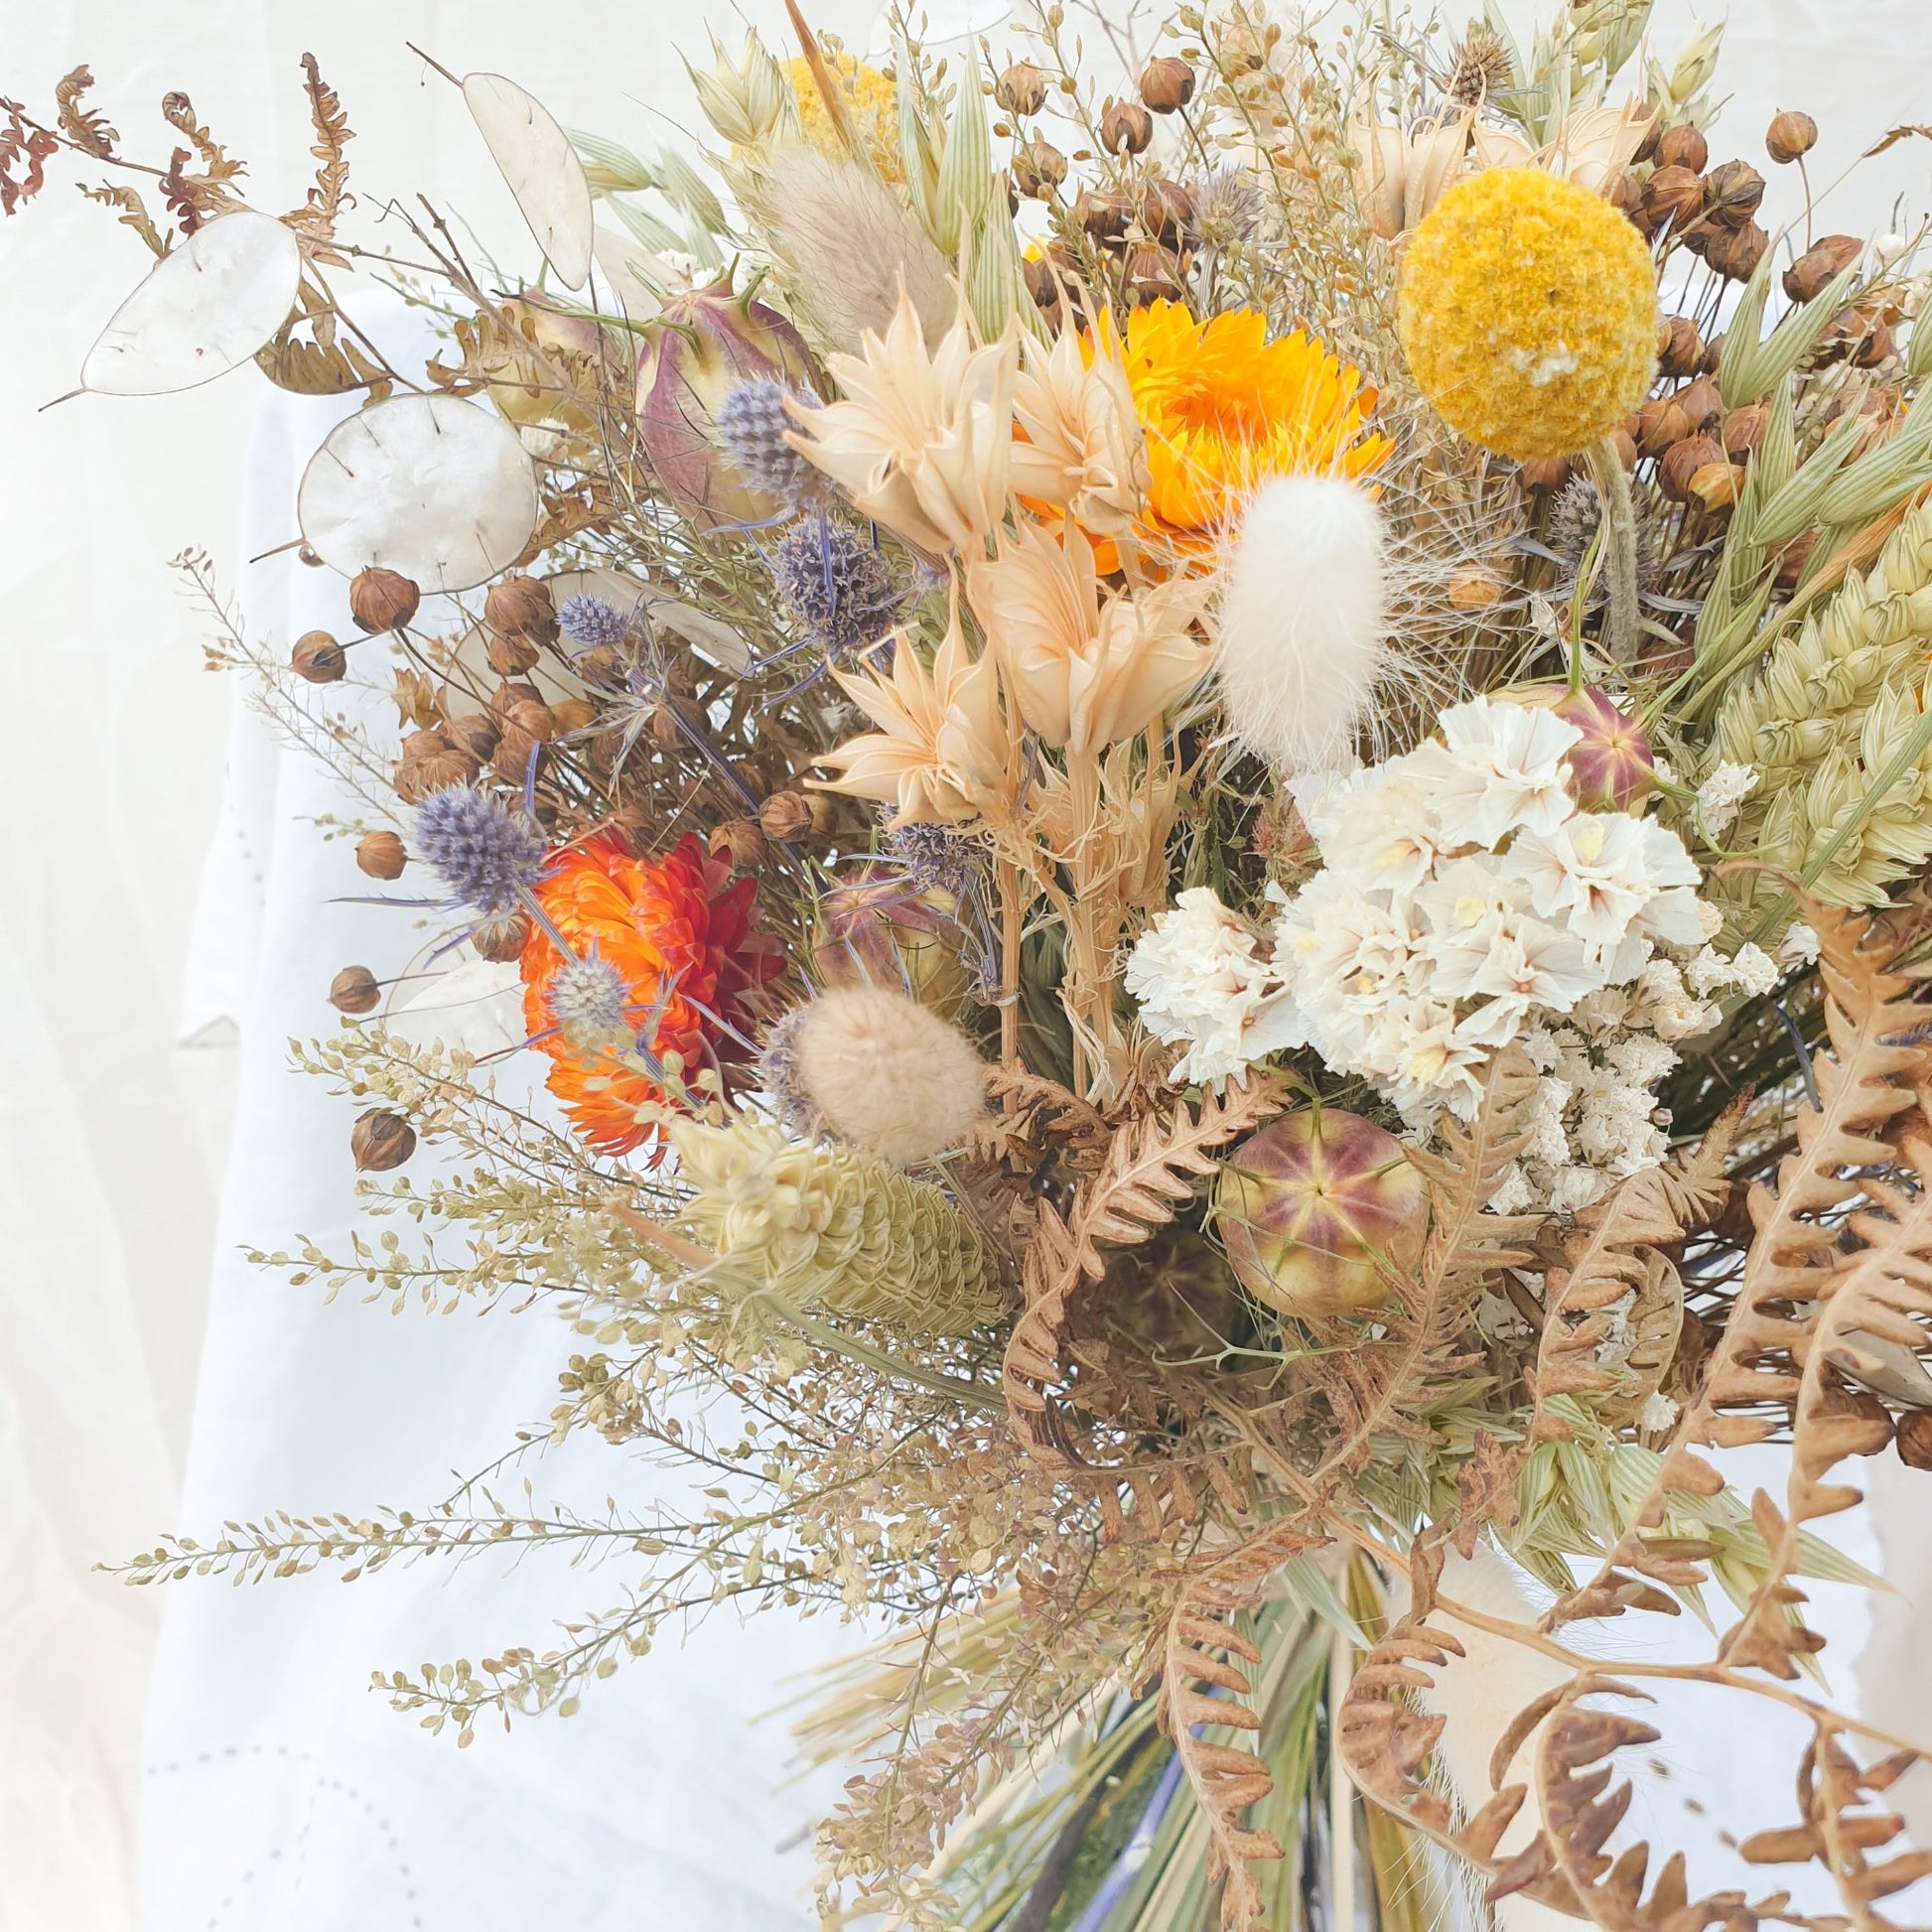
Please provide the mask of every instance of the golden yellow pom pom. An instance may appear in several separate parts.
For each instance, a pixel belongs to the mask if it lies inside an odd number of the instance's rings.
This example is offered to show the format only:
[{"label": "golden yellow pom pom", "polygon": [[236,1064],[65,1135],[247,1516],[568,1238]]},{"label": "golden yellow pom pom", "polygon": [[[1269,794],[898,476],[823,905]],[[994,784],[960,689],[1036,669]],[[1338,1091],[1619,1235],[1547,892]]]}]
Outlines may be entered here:
[{"label": "golden yellow pom pom", "polygon": [[[874,166],[893,181],[899,178],[897,85],[890,77],[847,53],[836,52],[828,64],[843,92],[846,105]],[[846,150],[808,63],[796,58],[785,66],[797,105],[801,133],[812,148],[832,159],[845,159]]]},{"label": "golden yellow pom pom", "polygon": [[1654,377],[1657,325],[1656,275],[1647,247],[1632,224],[1599,197],[1537,168],[1490,168],[1449,190],[1414,232],[1402,270],[1398,327],[1410,365],[1422,390],[1452,428],[1489,450],[1523,461],[1564,457],[1593,446],[1639,403]]}]

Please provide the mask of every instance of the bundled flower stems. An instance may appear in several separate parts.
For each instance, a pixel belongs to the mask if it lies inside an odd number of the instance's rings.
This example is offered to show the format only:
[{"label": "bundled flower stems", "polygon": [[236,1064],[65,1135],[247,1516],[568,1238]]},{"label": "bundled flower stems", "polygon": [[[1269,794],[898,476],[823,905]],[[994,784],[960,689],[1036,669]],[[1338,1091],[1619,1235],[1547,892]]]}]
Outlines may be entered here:
[{"label": "bundled flower stems", "polygon": [[[541,1301],[569,1323],[549,1439],[596,1431],[617,1452],[610,1517],[518,1516],[482,1485],[366,1521],[283,1518],[161,1543],[128,1576],[345,1571],[525,1545],[607,1558],[625,1587],[552,1642],[376,1681],[434,1729],[571,1710],[620,1664],[708,1607],[864,1611],[897,1632],[829,1680],[799,1725],[806,1753],[853,1767],[820,1841],[822,1923],[1077,1932],[1478,1924],[1521,1901],[1620,1932],[1885,1926],[1928,1871],[1886,1797],[1925,1734],[1880,1697],[1854,1719],[1825,1696],[1810,1580],[1872,1584],[1826,1539],[1870,1456],[1932,1466],[1932,343],[1914,237],[1821,233],[1804,158],[1847,137],[1791,110],[1713,149],[1719,34],[1660,49],[1643,0],[1569,5],[1528,43],[1367,8],[1309,33],[1227,0],[1079,48],[1058,6],[944,56],[902,32],[879,69],[816,34],[692,52],[704,140],[640,152],[560,126],[509,78],[450,72],[530,226],[521,269],[479,267],[438,208],[349,194],[349,114],[307,59],[319,174],[301,208],[267,209],[183,92],[148,162],[64,78],[48,113],[0,101],[6,211],[69,178],[153,260],[81,365],[87,390],[151,394],[221,374],[345,400],[291,506],[308,558],[346,580],[345,634],[256,638],[193,558],[227,660],[344,783],[332,836],[425,933],[418,977],[315,962],[343,1024],[300,1054],[339,1093],[366,1209],[404,1234],[263,1257],[309,1283],[441,1307]],[[1799,1740],[1792,1811],[1750,1821],[1751,1889],[1718,1888],[1626,1813],[1663,1678],[1780,1709]],[[443,321],[427,366],[395,366],[358,326],[350,288],[383,276]],[[621,1502],[638,1452],[691,1468],[704,1505]],[[1784,1444],[1782,1484],[1739,1494],[1721,1450]],[[1673,1616],[1709,1633],[1662,1664],[1649,1627]],[[460,1016],[511,1006],[520,1019],[493,1044]]]}]

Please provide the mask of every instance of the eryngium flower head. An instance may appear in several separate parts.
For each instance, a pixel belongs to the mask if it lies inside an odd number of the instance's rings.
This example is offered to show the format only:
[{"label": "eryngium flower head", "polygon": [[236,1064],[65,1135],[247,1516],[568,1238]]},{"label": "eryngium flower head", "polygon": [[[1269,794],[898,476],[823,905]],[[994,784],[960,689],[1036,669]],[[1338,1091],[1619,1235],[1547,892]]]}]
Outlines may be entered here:
[{"label": "eryngium flower head", "polygon": [[821,516],[799,524],[780,539],[773,562],[773,573],[786,606],[819,645],[836,658],[880,642],[894,627],[905,595],[876,550],[846,527]]},{"label": "eryngium flower head", "polygon": [[963,899],[976,874],[980,849],[949,826],[916,821],[889,830],[884,841],[886,851],[920,888],[941,890]]},{"label": "eryngium flower head", "polygon": [[573,645],[585,650],[619,646],[628,634],[631,627],[630,620],[605,600],[589,595],[576,595],[567,600],[557,615],[560,626]]},{"label": "eryngium flower head", "polygon": [[628,989],[614,967],[594,952],[588,957],[573,959],[559,967],[548,988],[549,1006],[565,1042],[580,1050],[598,1050],[629,1033],[625,1018]]},{"label": "eryngium flower head", "polygon": [[548,849],[534,824],[493,794],[468,785],[451,785],[433,792],[416,808],[411,845],[439,874],[453,897],[488,918],[499,918],[518,908],[524,893],[543,876]]},{"label": "eryngium flower head", "polygon": [[[752,486],[795,506],[823,493],[825,479],[786,440],[792,425],[785,406],[787,396],[797,394],[778,381],[757,380],[740,384],[727,397],[717,416],[717,428],[726,452]],[[797,395],[798,402],[811,407],[817,398]]]}]

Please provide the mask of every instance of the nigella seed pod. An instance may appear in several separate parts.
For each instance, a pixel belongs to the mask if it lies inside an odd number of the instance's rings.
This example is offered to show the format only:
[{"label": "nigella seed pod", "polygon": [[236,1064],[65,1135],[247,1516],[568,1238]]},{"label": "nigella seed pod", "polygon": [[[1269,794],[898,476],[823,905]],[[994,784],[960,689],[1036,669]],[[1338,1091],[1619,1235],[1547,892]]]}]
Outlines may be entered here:
[{"label": "nigella seed pod", "polygon": [[765,304],[734,296],[729,276],[708,287],[667,300],[638,366],[637,407],[640,440],[658,481],[685,514],[702,527],[717,529],[765,522],[784,506],[772,495],[752,485],[742,475],[723,444],[718,418],[730,395],[746,382],[772,381],[803,391],[808,385],[810,357],[803,340],[789,322]]},{"label": "nigella seed pod", "polygon": [[1195,81],[1191,68],[1184,60],[1170,56],[1159,58],[1149,63],[1141,75],[1139,90],[1143,101],[1153,112],[1165,114],[1175,112],[1184,107],[1192,97]]},{"label": "nigella seed pod", "polygon": [[407,855],[402,840],[393,831],[375,831],[361,836],[355,848],[356,865],[367,877],[390,882],[402,875],[407,863]]},{"label": "nigella seed pod", "polygon": [[1637,724],[1600,691],[1585,688],[1566,695],[1552,707],[1554,713],[1580,731],[1584,736],[1567,756],[1573,794],[1586,809],[1606,808],[1625,811],[1655,788],[1655,768],[1649,741]]},{"label": "nigella seed pod", "polygon": [[333,979],[328,996],[330,1004],[345,1015],[358,1017],[372,1011],[380,1002],[380,987],[367,967],[354,965],[343,968]]},{"label": "nigella seed pod", "polygon": [[319,684],[339,681],[345,675],[347,663],[345,649],[332,636],[323,630],[313,630],[303,634],[297,641],[291,655],[291,668],[306,681]]},{"label": "nigella seed pod", "polygon": [[355,1166],[359,1171],[369,1173],[391,1171],[409,1161],[416,1147],[416,1135],[407,1120],[395,1113],[377,1108],[366,1111],[356,1119],[351,1133],[350,1144]]},{"label": "nigella seed pod", "polygon": [[1111,101],[1100,120],[1100,142],[1110,155],[1139,155],[1147,149],[1153,139],[1153,122],[1149,109],[1135,102]]},{"label": "nigella seed pod", "polygon": [[374,566],[357,573],[351,581],[348,596],[351,613],[361,629],[371,634],[402,629],[414,620],[421,602],[417,585],[396,571]]},{"label": "nigella seed pod", "polygon": [[1361,1117],[1331,1109],[1311,1109],[1272,1123],[1233,1149],[1214,1191],[1214,1223],[1237,1278],[1251,1297],[1280,1312],[1305,1319],[1342,1314],[1381,1304],[1421,1259],[1429,1215],[1423,1177],[1394,1136]]}]

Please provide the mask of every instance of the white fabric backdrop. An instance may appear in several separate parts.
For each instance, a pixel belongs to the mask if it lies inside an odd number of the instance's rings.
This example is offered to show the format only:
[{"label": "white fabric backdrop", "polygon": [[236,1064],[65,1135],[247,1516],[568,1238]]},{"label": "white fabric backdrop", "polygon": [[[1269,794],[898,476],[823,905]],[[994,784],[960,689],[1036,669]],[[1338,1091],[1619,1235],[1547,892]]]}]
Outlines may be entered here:
[{"label": "white fabric backdrop", "polygon": [[[5,1138],[0,1357],[0,1932],[123,1930],[133,1923],[137,1738],[160,1603],[90,1574],[158,1529],[275,1506],[353,1508],[419,1496],[548,1407],[555,1339],[500,1321],[390,1319],[290,1289],[233,1259],[238,1244],[341,1229],[345,1107],[283,1071],[283,1038],[327,1024],[319,993],[335,963],[394,942],[323,898],[360,880],[301,819],[327,806],[313,770],[282,754],[198,667],[200,624],[162,564],[191,542],[207,545],[230,586],[241,558],[288,534],[287,480],[301,405],[281,405],[249,463],[262,384],[245,372],[195,395],[124,405],[86,397],[40,416],[146,256],[64,186],[0,233],[0,365],[7,533],[0,625],[12,732],[0,772],[0,1080]],[[594,1581],[532,1573],[486,1593],[433,1570],[345,1589],[321,1580],[236,1596],[208,1586],[174,1592],[154,1702],[144,1884],[153,1927],[546,1923],[783,1924],[795,1874],[769,1849],[810,1807],[761,1795],[778,1739],[744,1744],[737,1722],[795,1651],[778,1632],[708,1631],[693,1650],[633,1668],[569,1726],[540,1723],[462,1754],[420,1737],[361,1689],[367,1669],[514,1641],[552,1608],[601,1599]],[[582,1],[540,16],[506,1],[345,0],[310,13],[260,0],[73,0],[7,10],[0,88],[44,103],[58,74],[87,59],[122,132],[154,128],[157,96],[178,85],[252,168],[265,207],[299,200],[308,144],[295,59],[312,49],[350,109],[356,177],[370,193],[423,187],[513,251],[526,244],[459,102],[402,48],[408,38],[453,66],[514,71],[567,121],[645,141],[691,121],[672,43],[737,33],[738,9]],[[1751,154],[1774,106],[1804,105],[1825,129],[1812,179],[1822,187],[1890,122],[1923,116],[1932,14],[1915,0],[1756,0],[1732,20],[1721,151]],[[1932,144],[1907,141],[1825,200],[1825,225],[1867,231],[1924,208]],[[1873,1469],[1886,1573],[1932,1601],[1932,1547],[1909,1476]],[[272,565],[249,588],[250,621],[284,641],[302,625]],[[1879,1608],[1871,1664],[1907,1654],[1911,1594]],[[863,40],[872,0],[815,0],[813,18]],[[181,1488],[211,1257],[214,1280],[187,1494]],[[199,878],[212,849],[192,1000],[182,998]],[[1688,7],[1662,0],[1654,36],[1668,57],[1687,32]],[[615,1480],[594,1462],[544,1473],[562,1488]],[[1893,1708],[1932,1724],[1922,1677]],[[744,14],[770,29],[776,0],[746,0]],[[335,594],[310,572],[302,596]]]}]

